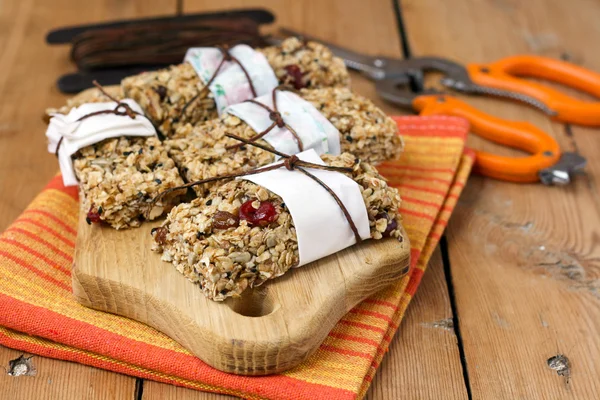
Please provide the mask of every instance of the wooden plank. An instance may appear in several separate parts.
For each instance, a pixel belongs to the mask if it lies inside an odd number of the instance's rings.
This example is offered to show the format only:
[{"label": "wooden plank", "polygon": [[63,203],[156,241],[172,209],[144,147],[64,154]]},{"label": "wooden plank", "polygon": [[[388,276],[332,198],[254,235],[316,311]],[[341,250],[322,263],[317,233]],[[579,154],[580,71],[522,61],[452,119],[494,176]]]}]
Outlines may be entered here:
[{"label": "wooden plank", "polygon": [[[372,399],[397,399],[401,388],[396,382],[405,382],[402,393],[409,398],[419,398],[421,394],[435,399],[438,393],[454,394],[454,398],[464,398],[464,387],[460,364],[452,332],[439,333],[437,328],[426,328],[418,324],[432,322],[450,317],[447,293],[440,293],[444,286],[442,268],[438,265],[435,277],[425,278],[429,284],[425,284],[408,312],[407,321],[403,321],[402,329],[408,330],[405,341],[401,331],[374,380],[372,389],[368,396]],[[218,3],[204,0],[185,0],[185,12],[195,12],[249,6],[264,7],[273,11],[277,16],[277,25],[293,28],[353,49],[370,54],[381,54],[394,57],[400,57],[400,44],[391,4],[386,1],[371,2],[367,8],[361,0],[320,2],[316,1],[293,2],[273,1],[248,2],[243,0],[224,0]],[[233,397],[200,392],[149,381],[144,381],[143,400],[166,399],[230,399]],[[400,114],[405,113],[379,99],[371,82],[356,74],[352,74],[352,84],[354,90],[368,97],[390,114]],[[413,345],[411,341],[428,338],[425,346]],[[417,361],[419,367],[414,369],[426,375],[409,374]],[[370,21],[369,29],[358,29],[365,21]],[[422,311],[427,318],[417,318]],[[440,393],[430,388],[440,388]],[[335,23],[330,22],[335,14]],[[421,331],[426,331],[425,335],[420,336]],[[429,360],[426,364],[419,360]],[[409,385],[408,376],[412,377]],[[434,311],[424,311],[430,308]]]},{"label": "wooden plank", "polygon": [[[0,231],[4,230],[22,211],[58,169],[55,158],[47,153],[44,134],[45,126],[41,118],[43,111],[49,106],[62,104],[66,97],[55,88],[55,81],[60,74],[74,70],[74,66],[68,61],[68,47],[49,47],[44,44],[45,33],[52,27],[121,18],[174,13],[176,0],[163,1],[153,0],[74,2],[67,0],[48,2],[41,0],[4,0],[0,6],[0,64],[3,70],[0,79],[0,184]],[[14,378],[0,373],[0,398],[19,399],[57,398],[64,399],[110,399],[133,398],[136,379],[73,363],[36,357],[34,361],[39,371],[38,376]],[[21,353],[0,346],[0,363],[5,366]]]},{"label": "wooden plank", "polygon": [[[133,399],[135,379],[130,377],[74,363],[34,356],[32,361],[38,372],[35,376],[24,376],[14,377],[0,371],[0,398],[13,400],[56,399],[73,400],[86,399],[90,400],[95,399],[101,400],[110,399]],[[8,362],[20,356],[22,352],[0,346],[0,362],[4,367],[8,367]]]},{"label": "wooden plank", "polygon": [[199,391],[165,384],[146,380],[144,381],[143,400],[232,400],[238,398],[233,396],[232,396]]},{"label": "wooden plank", "polygon": [[441,255],[439,247],[433,255],[420,287],[405,316],[385,358],[366,396],[367,400],[411,398],[418,399],[438,399],[442,397],[446,399],[467,399],[467,394],[462,373],[456,335],[453,326],[453,316],[450,304]]},{"label": "wooden plank", "polygon": [[[599,250],[596,246],[600,223],[596,189],[583,179],[578,179],[567,188],[551,188],[540,185],[517,185],[475,177],[470,180],[448,227],[450,257],[461,331],[473,398],[595,398],[600,391],[599,374],[600,347],[597,340],[600,324],[598,265]],[[598,5],[586,0],[573,1],[563,4],[559,1],[533,1],[523,2],[458,0],[450,3],[431,0],[404,0],[403,4],[408,34],[415,54],[447,56],[462,62],[492,61],[501,57],[525,52],[555,55],[566,48],[582,60],[595,41],[593,23],[600,15]],[[495,100],[469,99],[471,104],[501,116],[530,121],[556,136],[564,149],[571,150],[574,144],[560,125],[553,124],[537,111]],[[548,367],[548,358],[564,353],[570,360],[572,376],[568,379]],[[598,141],[587,136],[581,142],[588,157],[597,155]],[[470,144],[491,151],[499,148],[472,136]],[[556,40],[557,51],[549,49],[544,41]],[[600,64],[583,64],[600,70]],[[501,149],[507,155],[512,151]]]}]

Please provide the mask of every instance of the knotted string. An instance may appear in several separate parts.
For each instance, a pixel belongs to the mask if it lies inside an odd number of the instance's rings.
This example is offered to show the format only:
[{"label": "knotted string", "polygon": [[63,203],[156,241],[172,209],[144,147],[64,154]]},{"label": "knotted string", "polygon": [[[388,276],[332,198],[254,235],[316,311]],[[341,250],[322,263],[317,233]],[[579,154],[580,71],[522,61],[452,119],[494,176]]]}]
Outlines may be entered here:
[{"label": "knotted string", "polygon": [[207,183],[244,176],[253,175],[278,169],[283,167],[290,171],[297,171],[302,173],[310,178],[326,190],[334,199],[342,211],[352,230],[357,243],[363,241],[350,214],[343,203],[334,191],[321,180],[304,168],[310,168],[329,171],[351,173],[354,169],[346,167],[337,167],[333,166],[316,164],[301,160],[295,155],[291,156],[268,147],[251,141],[232,134],[226,134],[227,137],[240,141],[244,144],[253,146],[279,156],[285,160],[275,164],[246,171],[218,176],[196,181],[168,189],[158,194],[152,201],[148,209],[151,210],[156,203],[166,195],[172,192],[193,187]]},{"label": "knotted string", "polygon": [[[82,116],[75,121],[79,122],[88,118],[100,115],[107,114],[111,114],[119,116],[127,116],[135,120],[137,115],[141,116],[149,121],[152,125],[158,135],[158,131],[150,119],[143,114],[136,111],[131,108],[129,104],[118,100],[107,92],[95,79],[93,83],[100,92],[107,97],[112,101],[116,102],[116,106],[114,109],[102,110],[96,111]],[[55,156],[58,157],[58,152],[64,138],[62,135],[58,142],[55,152]]]},{"label": "knotted string", "polygon": [[204,87],[193,97],[185,104],[181,111],[180,116],[180,120],[182,120],[188,107],[196,101],[201,95],[207,91],[212,83],[219,73],[222,67],[226,61],[233,61],[240,67],[244,74],[250,86],[253,97],[257,97],[257,94],[251,78],[249,74],[245,68],[239,60],[235,57],[230,54],[228,46],[218,46],[217,48],[222,52],[223,57],[210,79],[206,82]]},{"label": "knotted string", "polygon": [[[253,142],[263,137],[271,131],[276,126],[280,128],[286,128],[295,138],[300,152],[304,151],[302,140],[293,128],[284,121],[281,114],[278,110],[276,94],[278,90],[287,89],[286,86],[281,85],[273,89],[272,94],[273,109],[253,99],[247,100],[245,101],[259,106],[269,112],[269,117],[273,123],[263,131],[250,138],[249,141]],[[244,145],[242,142],[226,147],[227,150],[238,148]]]}]

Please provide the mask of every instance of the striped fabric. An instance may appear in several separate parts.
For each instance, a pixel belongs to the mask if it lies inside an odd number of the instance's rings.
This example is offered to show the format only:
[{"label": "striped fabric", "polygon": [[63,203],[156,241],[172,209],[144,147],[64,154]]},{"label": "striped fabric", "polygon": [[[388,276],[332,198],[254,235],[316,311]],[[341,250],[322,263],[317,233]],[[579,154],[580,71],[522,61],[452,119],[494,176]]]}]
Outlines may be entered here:
[{"label": "striped fabric", "polygon": [[0,237],[0,344],[29,353],[77,362],[129,375],[201,390],[229,394],[251,399],[354,399],[364,395],[418,286],[429,259],[438,242],[470,171],[474,158],[472,153],[463,149],[468,127],[465,120],[447,117],[398,117],[397,121],[406,143],[406,152],[400,161],[384,164],[379,169],[401,193],[403,200],[401,211],[412,246],[412,270],[407,277],[355,307],[337,324],[316,353],[301,365],[283,374],[263,377],[240,377],[220,372],[206,365],[168,337],[143,324],[125,318],[88,309],[75,302],[71,294],[71,271],[78,214],[77,190],[63,187],[61,177],[55,177],[22,214]]}]

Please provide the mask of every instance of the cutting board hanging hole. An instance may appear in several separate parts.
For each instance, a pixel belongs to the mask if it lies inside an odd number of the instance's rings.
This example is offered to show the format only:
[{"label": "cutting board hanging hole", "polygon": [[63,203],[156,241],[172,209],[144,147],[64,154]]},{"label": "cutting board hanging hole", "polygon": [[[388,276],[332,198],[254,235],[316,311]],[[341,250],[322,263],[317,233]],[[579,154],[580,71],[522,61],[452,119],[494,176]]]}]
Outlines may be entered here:
[{"label": "cutting board hanging hole", "polygon": [[249,289],[244,292],[241,297],[228,299],[225,303],[236,313],[248,317],[263,317],[271,314],[279,309],[279,304],[275,304],[275,302],[267,287],[256,287],[258,288]]}]

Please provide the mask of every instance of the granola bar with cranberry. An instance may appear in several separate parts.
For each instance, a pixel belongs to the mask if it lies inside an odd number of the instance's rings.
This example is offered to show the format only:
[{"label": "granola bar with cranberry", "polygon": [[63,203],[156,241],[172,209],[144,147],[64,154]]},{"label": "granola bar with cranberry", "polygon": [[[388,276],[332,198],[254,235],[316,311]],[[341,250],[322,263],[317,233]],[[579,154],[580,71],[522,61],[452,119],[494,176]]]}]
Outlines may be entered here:
[{"label": "granola bar with cranberry", "polygon": [[[239,296],[244,290],[280,276],[299,263],[298,244],[294,222],[281,197],[257,184],[241,179],[227,182],[205,196],[196,198],[191,203],[182,203],[171,210],[161,227],[154,229],[152,233],[155,243],[154,250],[161,253],[164,261],[171,262],[179,272],[198,285],[205,295],[212,300],[220,301],[233,296]],[[358,183],[367,212],[371,238],[377,240],[390,236],[402,242],[401,218],[398,212],[400,197],[397,190],[389,186],[373,166],[357,159],[348,152],[338,156],[321,155],[325,163],[332,166],[351,168],[353,172],[345,174]]]},{"label": "granola bar with cranberry", "polygon": [[[123,79],[121,86],[125,97],[134,99],[144,110],[146,114],[163,135],[169,137],[177,127],[188,123],[195,124],[213,119],[218,117],[215,101],[210,91],[205,89],[205,84],[197,75],[193,67],[187,62],[156,71],[147,72]],[[296,38],[287,38],[280,45],[257,49],[264,54],[280,82],[293,85],[297,88],[344,87],[349,85],[349,75],[342,59],[335,57],[327,47],[315,42],[304,43]]]}]

